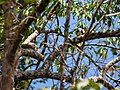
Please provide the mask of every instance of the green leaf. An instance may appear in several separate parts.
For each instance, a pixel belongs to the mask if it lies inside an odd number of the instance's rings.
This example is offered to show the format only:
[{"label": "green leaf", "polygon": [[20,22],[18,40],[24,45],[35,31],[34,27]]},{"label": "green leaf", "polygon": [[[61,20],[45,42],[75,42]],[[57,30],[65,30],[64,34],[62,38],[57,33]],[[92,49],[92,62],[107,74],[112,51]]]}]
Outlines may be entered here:
[{"label": "green leaf", "polygon": [[113,55],[117,55],[117,50],[115,49],[111,49]]},{"label": "green leaf", "polygon": [[24,15],[28,16],[33,10],[34,9],[31,5],[31,7],[27,7],[24,11],[24,13],[23,11]]},{"label": "green leaf", "polygon": [[59,65],[60,64],[59,59],[58,57],[55,61],[55,65]]},{"label": "green leaf", "polygon": [[66,4],[65,0],[57,0],[60,1],[60,2],[64,7]]},{"label": "green leaf", "polygon": [[0,0],[0,5],[3,4],[9,0]]},{"label": "green leaf", "polygon": [[77,29],[75,29],[69,33],[71,35],[76,33],[77,31]]},{"label": "green leaf", "polygon": [[99,58],[103,58],[106,59],[107,57],[107,51],[109,51],[105,48],[99,48],[97,52],[96,50],[96,54],[100,55]]},{"label": "green leaf", "polygon": [[24,0],[26,4],[27,3],[36,3],[38,1],[36,0]]},{"label": "green leaf", "polygon": [[99,90],[100,90],[100,88],[99,84],[95,83],[93,80],[89,80],[89,83],[92,89]]}]

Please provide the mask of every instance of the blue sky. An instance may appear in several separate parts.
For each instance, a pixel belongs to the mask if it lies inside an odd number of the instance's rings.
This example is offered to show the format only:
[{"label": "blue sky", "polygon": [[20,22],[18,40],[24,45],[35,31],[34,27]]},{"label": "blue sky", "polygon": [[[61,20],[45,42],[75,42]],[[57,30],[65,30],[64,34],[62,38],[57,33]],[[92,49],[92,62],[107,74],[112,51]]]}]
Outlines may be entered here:
[{"label": "blue sky", "polygon": [[[46,87],[50,88],[53,84],[53,81],[50,79],[48,79],[48,82],[44,83],[39,83],[39,82],[34,85],[36,88],[42,88]],[[96,67],[92,64],[90,64],[90,70],[86,73],[89,73],[85,76],[87,77],[97,75],[97,73],[99,73],[98,69],[96,69]],[[112,54],[111,50],[107,48],[108,50],[108,55],[107,59],[102,58],[99,60],[106,63],[109,62],[111,60],[113,60],[116,56],[117,55],[112,55]],[[77,17],[76,16],[73,20],[73,16],[71,14],[70,26],[69,30],[70,32],[76,28],[77,28],[76,25],[77,21]],[[115,26],[114,27],[115,29],[120,27],[119,23],[116,22],[120,19],[119,18],[115,18],[114,20],[114,24]],[[64,26],[65,22],[65,18],[62,17],[58,19],[60,19],[60,26]],[[82,61],[82,63],[85,63],[83,64],[88,65],[89,60],[86,58],[85,57]],[[89,43],[99,43],[98,40],[98,39],[94,40],[89,41]],[[64,39],[65,38],[61,37],[59,39],[60,42],[59,45],[63,43]],[[94,55],[96,54],[93,53],[93,59],[95,59],[96,61],[97,57],[95,56]],[[90,22],[88,22],[87,25],[88,25],[87,28],[88,28]],[[58,82],[56,79],[54,83],[57,83]],[[75,37],[74,34],[71,38]],[[37,41],[41,41],[38,39],[37,39]],[[64,27],[61,29],[64,30]],[[102,40],[106,40],[104,39],[99,39]],[[83,1],[85,0],[81,0],[79,1]],[[37,43],[39,44],[41,42]],[[98,49],[97,47],[96,50]],[[116,77],[118,78],[117,75]],[[111,28],[113,28],[112,26]],[[86,53],[88,53],[87,51]],[[55,67],[54,69],[56,69]],[[109,71],[108,73],[110,73]]]}]

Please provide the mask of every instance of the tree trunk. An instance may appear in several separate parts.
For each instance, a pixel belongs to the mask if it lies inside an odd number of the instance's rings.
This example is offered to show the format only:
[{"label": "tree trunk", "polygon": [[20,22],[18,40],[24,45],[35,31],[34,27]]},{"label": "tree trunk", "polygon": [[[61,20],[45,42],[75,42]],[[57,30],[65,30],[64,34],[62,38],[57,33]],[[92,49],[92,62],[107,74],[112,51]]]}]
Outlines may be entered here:
[{"label": "tree trunk", "polygon": [[15,19],[16,21],[15,6],[15,5],[13,1],[12,0],[7,2],[2,6],[2,7],[4,11],[5,15],[5,20],[4,24],[5,36],[6,39],[4,45],[5,46],[4,49],[4,59],[2,65],[2,79],[1,86],[1,90],[13,90],[14,84],[14,78],[15,66],[16,68],[15,64],[16,62],[15,57],[16,51],[19,45],[19,35],[18,31],[14,28],[16,24]]}]

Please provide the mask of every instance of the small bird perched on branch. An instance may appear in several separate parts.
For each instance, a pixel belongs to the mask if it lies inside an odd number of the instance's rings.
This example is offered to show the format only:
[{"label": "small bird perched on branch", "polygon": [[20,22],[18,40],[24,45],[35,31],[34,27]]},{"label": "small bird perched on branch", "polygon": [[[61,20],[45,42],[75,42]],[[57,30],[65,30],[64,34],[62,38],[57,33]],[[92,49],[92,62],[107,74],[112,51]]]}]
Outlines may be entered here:
[{"label": "small bird perched on branch", "polygon": [[[87,31],[86,27],[82,28],[78,28],[78,30],[76,32],[77,37],[81,37],[82,36],[83,37],[87,32]],[[83,42],[76,44],[81,48],[83,46],[85,42],[84,41]]]},{"label": "small bird perched on branch", "polygon": [[79,27],[76,33],[77,36],[80,36],[85,34],[84,29],[80,28]]}]

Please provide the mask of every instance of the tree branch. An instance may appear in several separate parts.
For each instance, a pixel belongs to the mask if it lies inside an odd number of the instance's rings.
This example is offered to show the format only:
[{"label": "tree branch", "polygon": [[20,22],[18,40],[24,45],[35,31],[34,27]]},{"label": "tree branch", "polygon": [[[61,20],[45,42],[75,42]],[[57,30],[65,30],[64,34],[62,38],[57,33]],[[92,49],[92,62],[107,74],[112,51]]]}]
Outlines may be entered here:
[{"label": "tree branch", "polygon": [[115,13],[108,14],[106,15],[107,17],[112,16],[119,15],[120,13],[120,12],[117,12]]},{"label": "tree branch", "polygon": [[[105,32],[92,33],[86,36],[76,37],[71,40],[69,39],[68,43],[72,43],[70,44],[75,45],[79,43],[84,41],[96,39],[110,37],[119,37],[120,35],[119,31],[120,33],[120,29],[117,29],[119,30],[108,32],[107,31]],[[45,61],[42,67],[43,68],[47,67],[46,68],[48,69],[51,65],[54,60],[54,58],[58,56],[60,53],[56,50],[52,51],[52,52]],[[57,48],[62,48],[60,49],[64,48],[63,45],[61,45]],[[70,47],[70,46],[69,45],[69,47]],[[53,55],[53,56],[52,57],[52,55]]]},{"label": "tree branch", "polygon": [[[21,72],[22,71],[17,72],[17,75],[15,75],[16,79],[16,80],[20,81],[18,80],[26,80],[31,79],[44,78],[49,78],[53,79],[60,80],[61,76],[59,73],[55,73],[48,71],[46,73],[46,70],[42,69],[43,70],[39,69],[38,70],[34,70]],[[71,80],[70,76],[66,76],[66,82],[71,82]]]},{"label": "tree branch", "polygon": [[[94,60],[88,55],[86,55],[88,54],[83,51],[79,49],[79,52],[83,55],[84,55],[89,59],[90,59],[91,62],[100,70],[101,70],[101,67],[98,65],[97,64],[95,61],[96,60]],[[81,48],[79,46],[76,47]]]},{"label": "tree branch", "polygon": [[51,0],[45,0],[47,1],[41,0],[40,4],[39,5],[35,7],[35,9],[30,16],[29,16],[20,22],[20,24],[13,26],[15,27],[13,28],[18,30],[20,34],[24,34],[24,33],[30,24],[35,20],[37,20],[35,19],[39,16],[37,15],[40,14],[44,11],[45,11],[46,7],[49,5],[50,1]]},{"label": "tree branch", "polygon": [[108,74],[106,72],[106,76],[115,82],[119,82],[120,84],[120,80],[117,80]]},{"label": "tree branch", "polygon": [[[15,80],[17,84],[17,81],[22,80],[34,79],[41,78],[48,78],[58,80],[60,80],[61,76],[59,73],[55,73],[48,71],[47,73],[46,70],[45,70],[37,69],[39,70],[35,70],[20,72],[22,71],[17,72],[17,75],[14,76],[16,77]],[[94,82],[101,83],[107,88],[110,90],[113,89],[115,90],[115,88],[107,81],[102,77],[100,76],[92,76],[94,77],[90,77],[86,79],[93,80]],[[67,82],[71,83],[72,81],[72,77],[70,76],[65,76],[65,82]],[[80,78],[77,80],[81,81],[82,80],[86,80],[84,79],[80,79]]]},{"label": "tree branch", "polygon": [[120,37],[120,29],[114,31],[113,30],[104,32],[90,33],[86,35],[78,37],[76,37],[71,40],[69,38],[69,42],[72,44],[77,44],[81,42],[90,40],[102,38],[113,37]]},{"label": "tree branch", "polygon": [[102,0],[96,9],[96,10],[92,17],[92,21],[88,30],[88,34],[89,32],[90,30],[91,32],[91,29],[95,21],[95,17],[100,7],[103,3],[105,0]]},{"label": "tree branch", "polygon": [[21,55],[19,56],[29,56],[34,58],[40,61],[43,61],[43,55],[41,53],[34,51],[36,50],[28,49],[21,49],[21,53],[20,51]]},{"label": "tree branch", "polygon": [[85,44],[85,46],[99,46],[106,47],[118,50],[120,50],[120,48],[118,48],[110,46],[103,44]]},{"label": "tree branch", "polygon": [[61,60],[60,65],[61,70],[60,68],[61,76],[61,80],[60,78],[61,81],[60,86],[60,90],[64,90],[64,84],[65,76],[64,78],[65,72],[65,68],[63,64],[63,63],[67,62],[65,61],[66,59],[67,52],[66,54],[68,46],[67,42],[68,43],[69,30],[70,18],[70,14],[72,2],[71,0],[68,0],[68,5],[66,11],[66,20],[65,24],[64,37],[65,35],[64,39],[65,37],[63,47],[65,47],[61,50],[62,56],[61,54],[61,59],[60,62]]},{"label": "tree branch", "polygon": [[105,65],[104,69],[107,70],[116,63],[120,62],[120,56],[118,56],[118,57],[112,60]]}]

